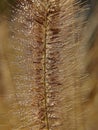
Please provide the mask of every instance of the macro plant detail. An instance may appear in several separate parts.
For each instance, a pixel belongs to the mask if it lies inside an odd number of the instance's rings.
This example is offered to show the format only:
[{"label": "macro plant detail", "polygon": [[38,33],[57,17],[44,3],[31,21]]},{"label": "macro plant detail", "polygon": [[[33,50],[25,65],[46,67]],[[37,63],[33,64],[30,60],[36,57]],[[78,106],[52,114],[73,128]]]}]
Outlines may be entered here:
[{"label": "macro plant detail", "polygon": [[[7,122],[4,127],[1,127],[1,130],[61,130],[97,130],[95,127],[95,122],[91,122],[91,112],[93,115],[93,109],[90,104],[90,97],[93,97],[94,90],[92,88],[92,79],[91,64],[87,64],[86,57],[88,53],[87,43],[88,43],[93,31],[89,31],[89,35],[85,36],[84,33],[89,27],[89,20],[91,8],[89,4],[81,1],[71,0],[21,0],[16,0],[14,4],[11,5],[10,11],[10,15],[7,20],[7,41],[4,42],[3,46],[4,50],[3,54],[5,61],[4,61],[6,68],[8,77],[9,77],[7,82],[9,85],[5,84],[6,86],[6,94],[5,99],[7,103],[7,110],[6,114],[8,117]],[[97,27],[95,25],[92,30],[93,30]],[[85,65],[88,65],[88,70]],[[90,22],[91,24],[94,22]]]}]

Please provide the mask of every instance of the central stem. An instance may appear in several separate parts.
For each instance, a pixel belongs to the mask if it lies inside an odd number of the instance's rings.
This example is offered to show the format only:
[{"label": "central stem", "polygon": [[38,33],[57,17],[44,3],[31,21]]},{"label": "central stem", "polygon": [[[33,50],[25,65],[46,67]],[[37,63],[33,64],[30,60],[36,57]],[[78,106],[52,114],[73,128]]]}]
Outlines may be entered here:
[{"label": "central stem", "polygon": [[46,12],[45,17],[45,31],[44,44],[44,81],[45,95],[45,110],[46,114],[45,112],[45,118],[47,130],[49,130],[49,123],[48,119],[47,106],[47,92],[46,79],[46,57],[47,59],[46,54],[47,53],[46,50],[47,39],[46,41],[47,37],[47,25],[48,27],[47,21],[47,17],[48,5],[48,1],[46,1],[46,10],[45,14]]}]

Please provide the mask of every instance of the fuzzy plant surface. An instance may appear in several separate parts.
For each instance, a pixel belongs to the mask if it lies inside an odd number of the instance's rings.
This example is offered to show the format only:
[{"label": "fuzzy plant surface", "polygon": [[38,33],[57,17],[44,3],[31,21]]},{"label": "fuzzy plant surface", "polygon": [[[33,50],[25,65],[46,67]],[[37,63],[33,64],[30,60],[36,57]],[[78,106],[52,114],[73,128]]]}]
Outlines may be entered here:
[{"label": "fuzzy plant surface", "polygon": [[[10,1],[10,0],[6,2],[10,5],[8,8],[9,12],[5,13],[6,15],[5,22],[1,22],[0,27],[2,31],[2,26],[6,27],[3,38],[1,30],[0,35],[0,49],[2,50],[0,53],[1,58],[0,71],[0,80],[2,81],[0,84],[0,100],[2,101],[0,107],[0,130],[98,130],[98,101],[97,103],[98,96],[96,96],[97,86],[97,75],[95,71],[98,71],[96,59],[98,59],[97,53],[98,47],[97,43],[98,39],[95,34],[98,35],[97,26],[97,22],[94,22],[98,16],[94,11],[93,17],[90,16],[92,10],[94,10],[91,6],[92,1],[84,0],[86,1],[80,0],[20,0]],[[90,46],[88,45],[90,42]]]}]

